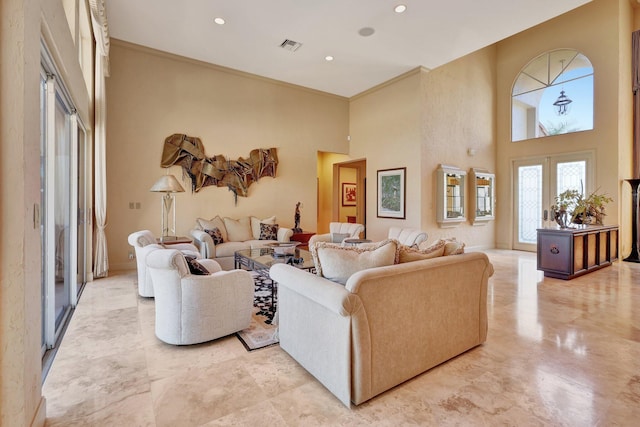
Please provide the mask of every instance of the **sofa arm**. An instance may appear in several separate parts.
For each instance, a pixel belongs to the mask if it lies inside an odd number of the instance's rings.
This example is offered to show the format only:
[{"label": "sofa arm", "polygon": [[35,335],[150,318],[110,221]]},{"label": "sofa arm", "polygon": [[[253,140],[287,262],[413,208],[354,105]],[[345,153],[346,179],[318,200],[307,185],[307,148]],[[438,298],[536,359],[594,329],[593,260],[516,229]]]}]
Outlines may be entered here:
[{"label": "sofa arm", "polygon": [[194,239],[194,243],[200,253],[202,258],[215,258],[215,245],[210,235],[203,230],[193,229],[190,233]]},{"label": "sofa arm", "polygon": [[292,229],[283,227],[279,227],[278,230],[277,234],[277,238],[279,242],[290,242],[290,238],[292,237],[293,233]]},{"label": "sofa arm", "polygon": [[350,293],[341,285],[286,264],[277,264],[270,268],[270,275],[278,284],[278,294],[279,330],[280,347],[317,379],[346,406],[350,407],[351,395],[352,346],[351,341],[353,312],[355,316],[363,315],[364,310],[358,296]]},{"label": "sofa arm", "polygon": [[177,243],[175,244],[167,245],[163,245],[165,248],[178,250],[184,253],[188,254],[193,252],[198,254],[199,250],[194,244],[186,243]]},{"label": "sofa arm", "polygon": [[350,316],[352,312],[358,305],[353,299],[360,299],[346,290],[344,286],[298,268],[285,264],[277,264],[272,266],[269,272],[271,278],[277,282],[280,289],[285,288],[299,295],[312,301],[330,311],[344,317]]},{"label": "sofa arm", "polygon": [[317,234],[310,237],[308,244],[309,248],[310,248],[317,242],[331,242],[331,235],[332,234],[329,233],[325,234]]},{"label": "sofa arm", "polygon": [[209,272],[210,273],[215,273],[223,270],[222,269],[220,265],[217,261],[216,261],[212,259],[202,259],[198,261],[198,262],[204,266]]}]

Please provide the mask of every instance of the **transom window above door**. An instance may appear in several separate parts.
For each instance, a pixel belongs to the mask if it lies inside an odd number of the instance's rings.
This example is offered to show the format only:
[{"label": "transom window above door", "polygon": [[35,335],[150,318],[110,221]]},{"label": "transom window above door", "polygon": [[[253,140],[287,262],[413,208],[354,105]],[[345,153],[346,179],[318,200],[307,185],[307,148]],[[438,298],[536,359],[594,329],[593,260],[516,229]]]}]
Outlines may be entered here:
[{"label": "transom window above door", "polygon": [[512,142],[593,129],[593,66],[585,55],[573,49],[559,49],[542,54],[528,63],[515,80],[512,92]]}]

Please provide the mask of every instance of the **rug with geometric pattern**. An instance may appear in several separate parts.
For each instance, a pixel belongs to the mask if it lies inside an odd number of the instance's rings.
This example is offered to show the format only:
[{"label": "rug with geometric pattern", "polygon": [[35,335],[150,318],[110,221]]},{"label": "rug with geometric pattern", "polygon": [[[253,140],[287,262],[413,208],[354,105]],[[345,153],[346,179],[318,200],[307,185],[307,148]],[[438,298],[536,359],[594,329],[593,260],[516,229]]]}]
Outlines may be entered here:
[{"label": "rug with geometric pattern", "polygon": [[272,279],[267,279],[257,273],[250,271],[253,277],[255,286],[254,295],[254,305],[250,327],[236,333],[236,335],[248,351],[256,350],[278,344],[277,326],[273,324],[277,303],[277,293],[272,291],[274,285]]}]

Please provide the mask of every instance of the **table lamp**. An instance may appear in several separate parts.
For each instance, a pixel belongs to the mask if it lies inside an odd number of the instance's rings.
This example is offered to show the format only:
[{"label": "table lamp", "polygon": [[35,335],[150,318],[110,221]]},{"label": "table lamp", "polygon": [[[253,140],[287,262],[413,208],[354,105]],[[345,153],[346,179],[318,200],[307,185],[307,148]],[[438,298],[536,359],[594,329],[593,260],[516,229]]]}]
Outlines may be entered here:
[{"label": "table lamp", "polygon": [[162,203],[162,233],[160,239],[161,243],[168,239],[169,241],[172,236],[175,240],[175,226],[176,222],[175,197],[173,193],[182,192],[185,191],[174,175],[165,175],[158,179],[149,191],[154,192],[160,192],[164,193],[161,201]]}]

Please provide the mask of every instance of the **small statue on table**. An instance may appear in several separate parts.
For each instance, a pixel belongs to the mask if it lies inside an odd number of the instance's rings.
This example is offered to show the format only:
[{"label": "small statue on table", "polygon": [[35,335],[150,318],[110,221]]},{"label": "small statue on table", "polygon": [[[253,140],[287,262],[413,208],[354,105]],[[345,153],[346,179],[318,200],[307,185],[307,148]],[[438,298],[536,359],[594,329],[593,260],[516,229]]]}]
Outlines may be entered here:
[{"label": "small statue on table", "polygon": [[294,220],[295,224],[293,229],[292,229],[294,233],[300,233],[303,231],[300,227],[300,217],[301,219],[300,208],[301,202],[298,202],[296,205]]}]

